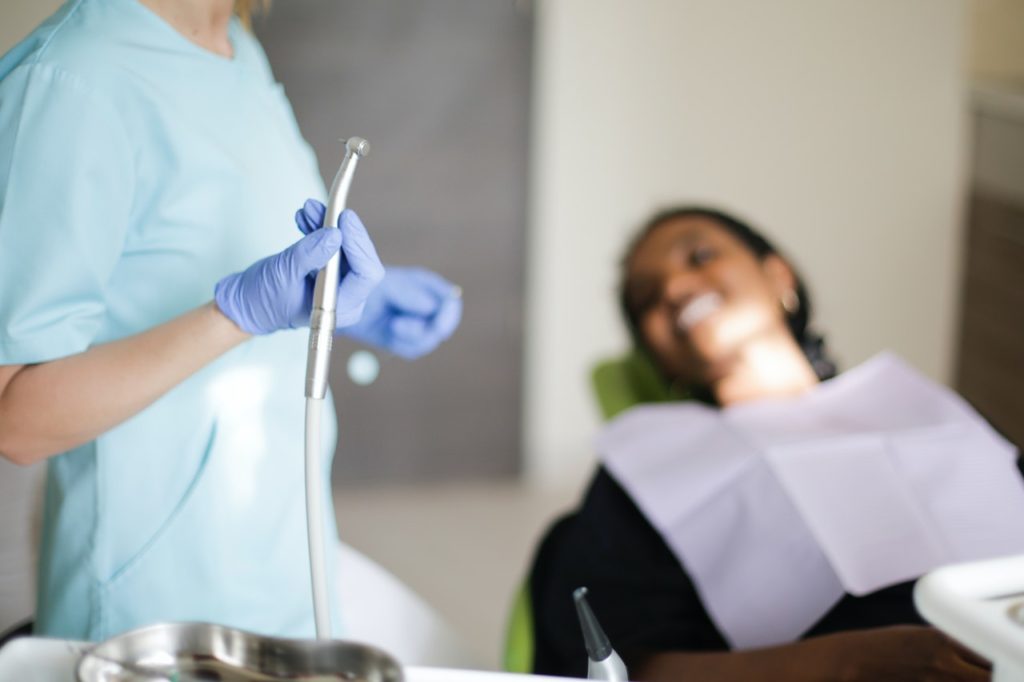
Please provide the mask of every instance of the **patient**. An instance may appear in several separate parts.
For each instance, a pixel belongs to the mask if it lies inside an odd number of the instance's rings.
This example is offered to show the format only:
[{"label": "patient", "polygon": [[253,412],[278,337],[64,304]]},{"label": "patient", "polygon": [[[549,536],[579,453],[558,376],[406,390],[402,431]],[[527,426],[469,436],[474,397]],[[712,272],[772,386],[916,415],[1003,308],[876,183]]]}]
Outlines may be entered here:
[{"label": "patient", "polygon": [[[795,641],[734,651],[704,604],[694,580],[624,488],[603,466],[599,468],[579,510],[555,523],[540,546],[528,580],[534,627],[534,672],[585,677],[586,658],[570,595],[576,587],[587,585],[595,613],[629,669],[631,680],[989,680],[990,666],[986,661],[922,622],[912,603],[912,582],[902,582],[859,597],[846,594]],[[681,208],[654,215],[631,244],[622,263],[621,306],[638,349],[651,360],[673,394],[722,408],[749,401],[800,396],[836,373],[821,339],[809,331],[810,300],[795,270],[762,236],[729,215],[701,208]]]}]

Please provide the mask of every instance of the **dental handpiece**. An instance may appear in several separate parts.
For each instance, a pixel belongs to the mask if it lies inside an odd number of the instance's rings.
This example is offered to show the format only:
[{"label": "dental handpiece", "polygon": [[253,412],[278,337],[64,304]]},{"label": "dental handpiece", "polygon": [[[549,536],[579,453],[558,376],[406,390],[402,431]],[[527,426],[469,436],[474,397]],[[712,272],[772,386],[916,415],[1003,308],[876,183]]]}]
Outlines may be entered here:
[{"label": "dental handpiece", "polygon": [[[327,389],[330,354],[335,327],[340,265],[340,253],[336,253],[316,276],[311,315],[305,391],[305,489],[310,572],[316,637],[321,640],[330,639],[332,634],[330,601],[327,570],[327,548],[324,519],[324,497],[325,489],[324,472],[321,462],[321,417]],[[358,160],[369,154],[369,143],[362,138],[354,137],[347,140],[345,155],[332,184],[326,209],[322,229],[337,229],[340,216],[346,207],[347,197]]]},{"label": "dental handpiece", "polygon": [[627,682],[628,676],[624,662],[612,648],[609,640],[589,606],[586,597],[588,591],[586,587],[580,587],[573,592],[573,596],[586,650],[588,654],[588,671],[587,680],[602,680],[610,682]]},{"label": "dental handpiece", "polygon": [[[323,399],[326,395],[331,348],[335,331],[337,292],[339,279],[340,257],[340,253],[334,255],[316,277],[310,323],[310,334],[307,365],[305,397]],[[346,207],[348,195],[355,169],[359,159],[368,156],[371,147],[365,139],[352,137],[346,141],[344,158],[336,174],[331,187],[325,214],[323,229],[337,229],[339,217]]]}]

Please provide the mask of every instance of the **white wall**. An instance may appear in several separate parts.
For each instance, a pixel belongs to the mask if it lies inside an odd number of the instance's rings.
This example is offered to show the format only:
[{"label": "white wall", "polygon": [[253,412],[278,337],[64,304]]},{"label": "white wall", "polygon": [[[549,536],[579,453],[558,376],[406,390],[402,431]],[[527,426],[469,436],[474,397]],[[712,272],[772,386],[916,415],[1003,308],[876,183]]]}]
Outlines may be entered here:
[{"label": "white wall", "polygon": [[819,321],[843,367],[858,363],[883,348],[893,348],[935,379],[950,377],[958,263],[956,250],[964,170],[964,7],[959,0],[771,0],[539,0],[536,63],[525,408],[528,470],[532,480],[549,483],[580,475],[593,461],[589,440],[598,423],[587,380],[592,363],[627,347],[613,300],[617,261],[627,236],[655,207],[692,200],[722,205],[762,226],[797,263],[815,294]]}]

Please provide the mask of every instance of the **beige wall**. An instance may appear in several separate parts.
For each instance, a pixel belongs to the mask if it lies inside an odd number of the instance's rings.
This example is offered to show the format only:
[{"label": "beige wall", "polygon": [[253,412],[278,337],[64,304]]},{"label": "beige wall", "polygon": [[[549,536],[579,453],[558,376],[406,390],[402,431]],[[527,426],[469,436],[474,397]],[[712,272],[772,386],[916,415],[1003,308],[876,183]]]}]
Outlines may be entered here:
[{"label": "beige wall", "polygon": [[[44,470],[43,464],[24,469],[0,459],[0,518],[5,519],[0,529],[0,632],[31,615],[34,610],[34,562],[35,530],[32,518],[35,500],[40,499],[40,488]],[[60,4],[54,0],[2,0],[0,7],[0,53],[5,52]]]},{"label": "beige wall", "polygon": [[56,0],[3,0],[0,4],[0,53],[5,53],[19,40],[25,36],[30,30],[53,12],[62,3]]},{"label": "beige wall", "polygon": [[970,0],[970,73],[973,78],[984,80],[1014,81],[1024,89],[1024,0]]},{"label": "beige wall", "polygon": [[[976,77],[1024,79],[1024,0],[969,0],[970,22],[970,48],[967,56],[971,75]],[[0,52],[5,52],[34,25],[60,5],[59,0],[3,0],[0,11]]]},{"label": "beige wall", "polygon": [[551,483],[578,475],[592,463],[590,439],[598,423],[587,383],[592,363],[625,348],[626,342],[613,302],[615,263],[632,228],[657,206],[693,200],[726,206],[764,227],[795,260],[817,296],[818,319],[842,365],[848,367],[888,347],[940,381],[950,378],[958,261],[956,250],[962,200],[965,120],[965,11],[959,0],[867,0],[859,2],[808,0],[653,0],[541,0],[538,9],[528,307],[527,374],[524,415],[531,478]]}]

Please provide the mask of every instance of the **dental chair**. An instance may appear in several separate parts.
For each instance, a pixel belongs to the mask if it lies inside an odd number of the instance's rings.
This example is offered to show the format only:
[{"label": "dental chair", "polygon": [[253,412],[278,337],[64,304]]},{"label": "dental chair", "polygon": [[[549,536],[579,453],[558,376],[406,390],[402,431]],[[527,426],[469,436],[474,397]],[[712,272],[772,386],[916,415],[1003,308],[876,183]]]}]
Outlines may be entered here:
[{"label": "dental chair", "polygon": [[625,355],[598,363],[592,371],[591,376],[592,388],[603,418],[607,421],[628,409],[640,404],[678,401],[692,399],[691,395],[675,386],[666,383],[647,354],[635,349]]},{"label": "dental chair", "polygon": [[[641,351],[635,349],[625,355],[599,362],[590,373],[593,392],[604,420],[609,420],[638,404],[685,400],[692,397],[675,387],[668,385],[661,377],[650,358]],[[528,581],[524,581],[515,595],[506,628],[505,651],[503,664],[506,671],[520,673],[532,673],[534,654],[534,629]],[[566,594],[566,600],[571,599],[571,594]]]}]

